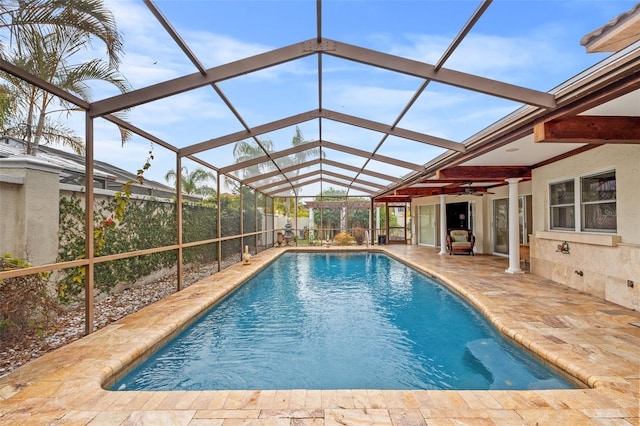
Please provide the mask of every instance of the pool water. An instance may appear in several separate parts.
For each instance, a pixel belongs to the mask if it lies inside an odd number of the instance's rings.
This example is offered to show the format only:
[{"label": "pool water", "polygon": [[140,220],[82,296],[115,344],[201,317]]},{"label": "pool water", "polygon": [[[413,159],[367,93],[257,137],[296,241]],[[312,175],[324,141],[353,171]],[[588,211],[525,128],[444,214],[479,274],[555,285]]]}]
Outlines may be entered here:
[{"label": "pool water", "polygon": [[577,387],[505,339],[472,307],[443,284],[382,253],[297,253],[284,254],[201,317],[191,326],[112,386],[113,390],[357,389],[548,389]]}]

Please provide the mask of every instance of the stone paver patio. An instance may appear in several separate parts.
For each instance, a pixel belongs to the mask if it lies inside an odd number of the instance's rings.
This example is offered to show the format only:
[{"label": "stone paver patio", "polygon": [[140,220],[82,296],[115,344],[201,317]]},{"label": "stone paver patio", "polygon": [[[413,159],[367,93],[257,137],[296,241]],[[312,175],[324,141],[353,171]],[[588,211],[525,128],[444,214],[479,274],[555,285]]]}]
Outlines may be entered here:
[{"label": "stone paver patio", "polygon": [[476,305],[501,331],[549,362],[562,368],[585,384],[585,389],[513,391],[436,391],[338,390],[192,391],[159,392],[139,391],[117,392],[104,390],[102,386],[133,361],[163,342],[165,337],[187,325],[189,321],[285,250],[281,248],[271,249],[254,256],[251,266],[234,265],[107,327],[33,361],[0,380],[0,425],[72,424],[77,425],[386,425],[640,425],[640,328],[629,323],[640,323],[640,313],[599,299],[530,274],[506,275],[507,259],[490,256],[440,256],[435,249],[415,246],[391,245],[376,247],[442,280]]}]

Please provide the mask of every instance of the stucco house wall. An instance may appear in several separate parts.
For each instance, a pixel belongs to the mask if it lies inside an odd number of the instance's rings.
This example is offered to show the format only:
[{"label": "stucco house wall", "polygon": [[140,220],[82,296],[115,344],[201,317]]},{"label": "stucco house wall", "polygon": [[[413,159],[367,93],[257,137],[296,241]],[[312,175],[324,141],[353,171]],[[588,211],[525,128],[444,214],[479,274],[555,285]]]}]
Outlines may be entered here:
[{"label": "stucco house wall", "polygon": [[60,169],[36,158],[21,156],[0,159],[0,246],[0,254],[9,254],[14,257],[24,259],[34,265],[41,265],[54,263],[57,255],[58,209],[58,177]]},{"label": "stucco house wall", "polygon": [[[531,244],[531,269],[534,273],[632,309],[638,310],[640,306],[640,145],[607,144],[533,170],[532,181],[534,214],[533,233]],[[549,185],[561,180],[590,175],[615,169],[616,175],[617,230],[613,233],[576,231],[572,232],[550,230],[549,221]],[[565,241],[569,244],[570,252],[566,254],[557,251],[558,245]]]}]

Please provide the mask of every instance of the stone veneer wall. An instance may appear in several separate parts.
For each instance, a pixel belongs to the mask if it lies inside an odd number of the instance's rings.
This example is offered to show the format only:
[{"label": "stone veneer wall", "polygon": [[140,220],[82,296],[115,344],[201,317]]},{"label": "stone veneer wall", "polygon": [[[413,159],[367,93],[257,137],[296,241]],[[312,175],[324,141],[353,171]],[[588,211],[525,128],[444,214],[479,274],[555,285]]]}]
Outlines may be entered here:
[{"label": "stone veneer wall", "polygon": [[[640,310],[640,145],[605,145],[533,170],[532,180],[534,212],[534,230],[531,239],[531,269],[533,273],[635,310]],[[549,183],[560,180],[597,173],[606,170],[616,170],[617,210],[617,230],[616,234],[576,232],[560,232],[549,230]],[[565,241],[569,244],[569,255],[557,251],[557,246]]]},{"label": "stone veneer wall", "polygon": [[[531,269],[533,273],[623,306],[636,310],[640,310],[640,252],[640,247],[632,245],[616,243],[614,239],[605,240],[598,238],[603,236],[596,235],[591,238],[579,239],[569,233],[540,232],[531,240]],[[569,255],[557,251],[557,246],[566,241],[569,245]],[[633,281],[633,287],[628,286],[628,280]]]}]

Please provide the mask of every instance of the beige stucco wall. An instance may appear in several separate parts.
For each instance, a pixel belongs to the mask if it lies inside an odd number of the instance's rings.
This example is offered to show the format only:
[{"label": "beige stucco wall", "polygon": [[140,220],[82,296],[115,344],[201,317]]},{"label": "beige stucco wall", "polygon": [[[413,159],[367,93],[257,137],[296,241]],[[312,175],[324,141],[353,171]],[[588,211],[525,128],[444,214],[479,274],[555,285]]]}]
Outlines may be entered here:
[{"label": "beige stucco wall", "polygon": [[[23,189],[24,185],[24,178],[19,176],[9,176],[3,173],[3,169],[0,169],[0,219],[0,249],[0,255],[8,253],[13,254],[16,252],[16,235],[18,230],[24,229],[23,217],[19,211],[18,206],[24,205],[24,193]],[[24,252],[22,245],[19,252]]]},{"label": "beige stucco wall", "polygon": [[[533,198],[534,236],[531,242],[531,269],[534,273],[616,303],[636,310],[640,309],[640,145],[617,145],[611,144],[599,147],[569,158],[533,170]],[[561,180],[602,172],[616,170],[617,212],[617,230],[615,234],[606,233],[560,232],[549,230],[549,184]],[[566,240],[570,248],[570,254],[557,253],[557,246]]]},{"label": "beige stucco wall", "polygon": [[13,256],[27,260],[34,265],[41,265],[55,262],[57,254],[58,231],[59,175],[60,169],[33,157],[19,156],[0,160],[0,213],[2,218],[0,226],[0,254],[9,253]]}]

